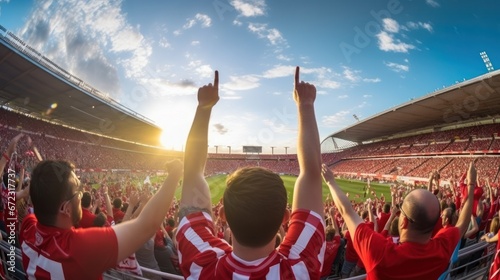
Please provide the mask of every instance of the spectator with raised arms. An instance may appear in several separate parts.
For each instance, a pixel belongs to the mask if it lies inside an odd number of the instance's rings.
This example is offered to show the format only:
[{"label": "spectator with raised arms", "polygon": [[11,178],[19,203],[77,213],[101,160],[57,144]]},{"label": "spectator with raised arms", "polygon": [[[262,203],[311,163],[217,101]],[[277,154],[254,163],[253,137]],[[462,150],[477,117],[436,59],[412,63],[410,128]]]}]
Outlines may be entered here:
[{"label": "spectator with raised arms", "polygon": [[131,255],[153,235],[168,211],[176,188],[182,175],[182,165],[180,161],[172,161],[166,166],[169,174],[162,187],[148,203],[137,218],[112,227],[74,228],[82,217],[81,201],[82,193],[80,181],[74,172],[74,166],[69,162],[58,160],[47,160],[39,163],[32,172],[30,194],[34,209],[34,213],[27,216],[22,224],[21,237],[23,263],[27,276],[31,279],[102,279],[102,273],[108,269],[116,267],[117,263]]},{"label": "spectator with raised arms", "polygon": [[365,267],[367,274],[367,279],[437,279],[447,268],[452,254],[458,243],[467,230],[472,212],[474,189],[477,177],[475,166],[471,162],[467,175],[468,194],[457,223],[455,227],[442,228],[432,239],[431,237],[434,227],[441,213],[439,201],[434,194],[424,189],[414,189],[404,199],[400,208],[399,224],[400,236],[399,244],[395,244],[391,241],[376,233],[367,225],[363,221],[354,210],[348,199],[336,183],[334,175],[331,169],[323,165],[322,174],[329,188],[336,206],[342,215],[349,230],[353,233],[352,240],[354,247]]},{"label": "spectator with raised arms", "polygon": [[[228,177],[219,216],[227,221],[232,233],[232,247],[225,241],[217,237],[212,219],[210,191],[204,176],[204,169],[207,157],[208,125],[212,109],[219,99],[218,92],[219,76],[216,70],[214,82],[200,88],[198,92],[198,104],[192,126],[187,139],[184,163],[184,175],[179,214],[180,223],[176,237],[180,254],[180,267],[185,278],[194,279],[234,279],[243,277],[247,279],[319,279],[321,270],[325,247],[322,194],[321,163],[319,137],[314,111],[316,88],[311,84],[299,81],[299,67],[296,67],[293,96],[298,109],[299,122],[297,154],[300,167],[300,174],[295,184],[292,209],[292,215],[287,210],[287,196],[283,181],[275,172],[259,167],[250,167],[239,169]],[[282,223],[290,218],[290,226],[282,243],[275,250],[275,237]]]}]

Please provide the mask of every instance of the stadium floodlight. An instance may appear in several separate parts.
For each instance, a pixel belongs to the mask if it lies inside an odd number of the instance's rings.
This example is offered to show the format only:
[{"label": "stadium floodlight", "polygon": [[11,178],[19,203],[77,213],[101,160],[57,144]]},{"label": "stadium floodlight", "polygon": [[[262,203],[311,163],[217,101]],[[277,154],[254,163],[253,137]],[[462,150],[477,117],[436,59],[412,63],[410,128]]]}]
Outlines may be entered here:
[{"label": "stadium floodlight", "polygon": [[486,68],[487,68],[488,72],[490,72],[494,70],[493,66],[486,52],[484,51],[479,53],[484,63]]},{"label": "stadium floodlight", "polygon": [[356,120],[357,121],[359,122],[360,121],[357,115],[355,114],[353,114],[353,116]]},{"label": "stadium floodlight", "polygon": [[231,146],[227,146],[229,150],[229,154],[231,154]]},{"label": "stadium floodlight", "polygon": [[287,154],[287,151],[289,147],[284,147],[285,149],[285,154]]},{"label": "stadium floodlight", "polygon": [[272,155],[274,155],[274,148],[277,148],[274,146],[272,146],[270,147],[272,151]]},{"label": "stadium floodlight", "polygon": [[216,145],[214,146],[216,150],[216,154],[218,154],[218,147],[220,146]]}]

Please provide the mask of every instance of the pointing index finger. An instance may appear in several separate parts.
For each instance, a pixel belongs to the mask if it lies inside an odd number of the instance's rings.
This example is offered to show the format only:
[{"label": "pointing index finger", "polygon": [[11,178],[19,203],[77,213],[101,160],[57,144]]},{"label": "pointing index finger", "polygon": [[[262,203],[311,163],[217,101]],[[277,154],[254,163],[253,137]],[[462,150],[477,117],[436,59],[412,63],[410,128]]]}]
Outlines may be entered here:
[{"label": "pointing index finger", "polygon": [[218,89],[219,81],[219,74],[217,70],[215,72],[214,83],[214,87]]},{"label": "pointing index finger", "polygon": [[296,67],[295,78],[295,85],[299,84],[299,77],[300,67],[298,66]]}]

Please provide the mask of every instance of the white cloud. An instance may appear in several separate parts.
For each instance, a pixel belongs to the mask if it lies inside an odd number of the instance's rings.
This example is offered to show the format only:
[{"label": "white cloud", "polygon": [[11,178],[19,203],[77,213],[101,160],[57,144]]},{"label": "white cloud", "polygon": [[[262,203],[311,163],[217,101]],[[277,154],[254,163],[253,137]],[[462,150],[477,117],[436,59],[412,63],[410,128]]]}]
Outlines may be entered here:
[{"label": "white cloud", "polygon": [[433,32],[433,28],[431,24],[432,23],[414,22],[411,21],[407,23],[408,28],[416,30],[422,28],[430,32]]},{"label": "white cloud", "polygon": [[393,19],[389,18],[384,18],[383,21],[383,26],[384,30],[388,32],[395,33],[399,32],[399,26],[398,22]]},{"label": "white cloud", "polygon": [[174,35],[178,35],[182,34],[182,30],[188,30],[192,28],[198,24],[200,24],[202,28],[207,28],[211,26],[211,18],[207,15],[198,13],[193,17],[195,18],[188,18],[186,23],[183,25],[181,30],[177,30],[173,31]]},{"label": "white cloud", "polygon": [[426,0],[426,3],[431,6],[434,7],[439,7],[440,5],[437,1],[433,0]]},{"label": "white cloud", "polygon": [[247,17],[252,17],[261,16],[265,14],[266,5],[264,0],[234,0],[229,3],[240,13],[240,16]]},{"label": "white cloud", "polygon": [[318,87],[324,88],[335,89],[340,87],[341,85],[339,82],[331,80],[321,80],[313,82],[314,85]]},{"label": "white cloud", "polygon": [[238,26],[242,26],[243,24],[244,23],[240,21],[235,19],[233,22],[233,25]]},{"label": "white cloud", "polygon": [[345,110],[337,112],[333,115],[327,116],[323,116],[322,119],[322,124],[326,126],[334,126],[342,123],[346,121],[346,116],[351,113],[350,112]]},{"label": "white cloud", "polygon": [[192,60],[194,61],[190,61],[188,65],[188,69],[193,70],[201,77],[204,78],[208,78],[213,77],[214,73],[214,71],[211,66],[204,64],[199,60]]},{"label": "white cloud", "polygon": [[345,99],[349,97],[349,95],[342,95],[338,96],[338,99]]},{"label": "white cloud", "polygon": [[279,54],[276,58],[279,60],[287,61],[291,61],[292,59],[282,54]]},{"label": "white cloud", "polygon": [[398,40],[393,38],[392,35],[384,31],[383,31],[376,35],[378,39],[379,49],[387,52],[390,51],[396,52],[407,53],[410,49],[414,49],[415,47],[413,45],[401,42]]},{"label": "white cloud", "polygon": [[295,71],[295,67],[293,66],[283,66],[279,65],[281,66],[275,66],[275,67],[264,72],[263,75],[264,78],[270,78],[268,79],[275,78],[284,77],[294,75]]},{"label": "white cloud", "polygon": [[363,98],[370,98],[373,96],[371,95],[363,95]]},{"label": "white cloud", "polygon": [[249,23],[248,28],[251,32],[256,34],[260,38],[265,38],[273,45],[283,44],[286,45],[286,41],[281,34],[279,30],[272,28],[268,29],[267,24],[253,23]]},{"label": "white cloud", "polygon": [[391,62],[386,62],[385,65],[389,67],[392,71],[398,72],[405,71],[403,72],[407,72],[409,71],[409,67],[408,65],[404,65]]},{"label": "white cloud", "polygon": [[246,75],[242,76],[231,76],[229,77],[230,81],[221,85],[221,88],[234,91],[239,91],[248,90],[259,87],[260,86],[259,79],[257,76],[253,75]]},{"label": "white cloud", "polygon": [[382,82],[381,81],[381,79],[379,78],[363,78],[363,82],[376,83]]},{"label": "white cloud", "polygon": [[357,70],[351,70],[350,68],[346,67],[344,67],[344,69],[343,74],[346,79],[352,82],[355,82],[359,80],[360,78],[358,74],[361,71]]},{"label": "white cloud", "polygon": [[26,42],[52,60],[60,66],[99,90],[109,93],[112,97],[117,98],[121,91],[118,76],[118,71],[123,71],[127,77],[138,78],[148,64],[152,51],[153,42],[142,35],[139,27],[129,24],[121,8],[121,1],[92,2],[84,1],[52,1],[40,2],[36,1],[25,25],[20,31],[20,35]]},{"label": "white cloud", "polygon": [[159,46],[163,48],[170,48],[171,46],[172,45],[168,42],[167,38],[163,37],[162,37],[159,42]]},{"label": "white cloud", "polygon": [[192,46],[196,46],[200,45],[200,41],[194,40],[196,41],[192,41],[191,44]]}]

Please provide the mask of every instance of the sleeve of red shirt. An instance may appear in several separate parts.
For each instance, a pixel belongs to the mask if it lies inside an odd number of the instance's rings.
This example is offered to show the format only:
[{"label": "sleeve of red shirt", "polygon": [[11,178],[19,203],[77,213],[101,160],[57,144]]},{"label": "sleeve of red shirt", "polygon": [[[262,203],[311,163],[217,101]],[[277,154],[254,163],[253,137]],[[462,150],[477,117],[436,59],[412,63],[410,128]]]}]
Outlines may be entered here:
[{"label": "sleeve of red shirt", "polygon": [[[381,235],[375,232],[371,229],[369,224],[363,223],[358,225],[358,226],[353,237],[353,245],[355,250],[358,254],[360,259],[365,266],[366,271],[371,271],[380,261],[383,258],[385,250],[379,250],[379,249],[385,247],[380,244],[389,244],[386,246],[390,246],[391,244],[388,240]],[[371,247],[375,244],[377,244],[377,249],[375,250]]]}]

